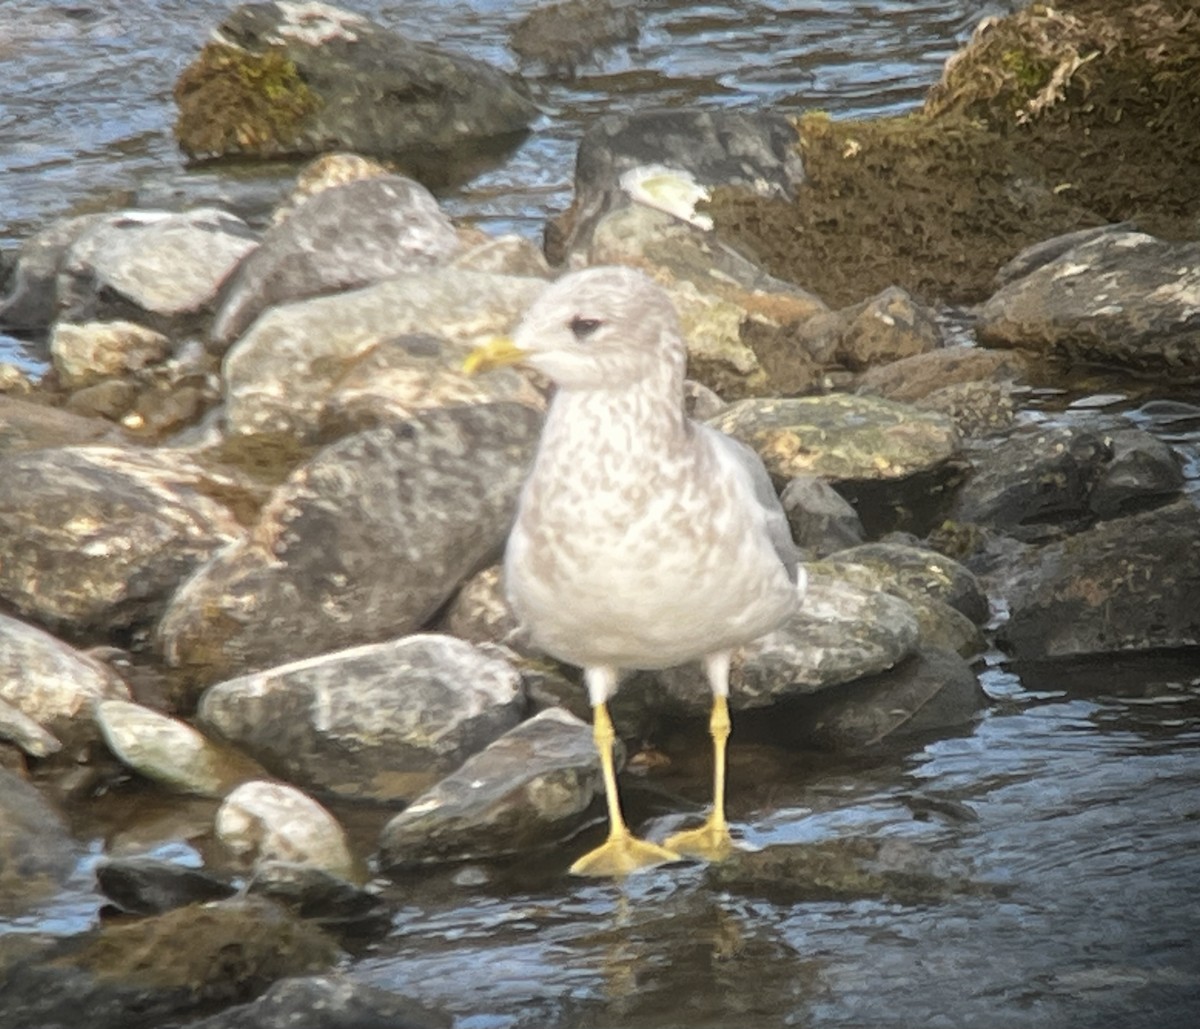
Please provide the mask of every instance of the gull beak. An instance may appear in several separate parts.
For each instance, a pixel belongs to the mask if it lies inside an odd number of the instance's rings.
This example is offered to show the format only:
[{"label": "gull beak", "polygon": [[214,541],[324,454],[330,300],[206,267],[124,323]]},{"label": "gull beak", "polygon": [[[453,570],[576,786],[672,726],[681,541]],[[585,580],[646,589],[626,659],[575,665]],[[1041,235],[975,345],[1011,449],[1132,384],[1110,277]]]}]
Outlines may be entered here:
[{"label": "gull beak", "polygon": [[516,345],[510,337],[498,336],[477,347],[465,358],[461,370],[468,376],[497,367],[519,363],[527,356],[527,352]]}]

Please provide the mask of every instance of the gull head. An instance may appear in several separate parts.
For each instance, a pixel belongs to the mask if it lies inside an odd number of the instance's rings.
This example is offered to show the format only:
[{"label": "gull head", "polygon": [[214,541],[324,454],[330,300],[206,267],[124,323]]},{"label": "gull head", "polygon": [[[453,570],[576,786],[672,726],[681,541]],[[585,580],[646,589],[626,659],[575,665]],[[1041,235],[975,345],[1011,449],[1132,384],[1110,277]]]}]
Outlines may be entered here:
[{"label": "gull head", "polygon": [[462,367],[469,374],[505,364],[521,364],[543,373],[561,388],[572,390],[622,389],[647,381],[682,382],[687,355],[675,309],[666,293],[647,276],[631,268],[617,266],[592,268],[567,274],[548,287],[529,308],[512,337],[499,337],[471,352]]}]

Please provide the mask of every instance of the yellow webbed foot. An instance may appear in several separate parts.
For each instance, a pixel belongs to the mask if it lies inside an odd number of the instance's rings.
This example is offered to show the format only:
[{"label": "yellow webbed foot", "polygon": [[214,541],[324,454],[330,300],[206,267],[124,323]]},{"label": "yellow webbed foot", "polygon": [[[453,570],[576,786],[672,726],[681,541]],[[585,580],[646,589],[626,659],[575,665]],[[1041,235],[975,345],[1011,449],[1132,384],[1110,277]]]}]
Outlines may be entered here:
[{"label": "yellow webbed foot", "polygon": [[714,862],[723,861],[737,848],[724,820],[710,817],[702,826],[674,834],[665,841],[666,846],[679,854]]},{"label": "yellow webbed foot", "polygon": [[634,871],[680,860],[680,855],[674,851],[647,841],[641,840],[627,833],[612,835],[601,845],[579,858],[570,868],[570,872],[575,875],[599,877],[618,877],[626,875]]}]

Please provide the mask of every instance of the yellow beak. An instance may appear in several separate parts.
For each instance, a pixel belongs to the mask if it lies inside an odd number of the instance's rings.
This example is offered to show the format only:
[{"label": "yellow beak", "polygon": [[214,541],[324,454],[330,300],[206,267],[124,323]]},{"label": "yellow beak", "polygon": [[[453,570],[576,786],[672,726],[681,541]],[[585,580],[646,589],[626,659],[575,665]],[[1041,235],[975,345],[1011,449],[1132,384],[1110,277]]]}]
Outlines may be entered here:
[{"label": "yellow beak", "polygon": [[468,376],[497,367],[519,363],[526,355],[526,351],[516,346],[510,337],[500,336],[492,339],[471,351],[463,362],[462,371]]}]

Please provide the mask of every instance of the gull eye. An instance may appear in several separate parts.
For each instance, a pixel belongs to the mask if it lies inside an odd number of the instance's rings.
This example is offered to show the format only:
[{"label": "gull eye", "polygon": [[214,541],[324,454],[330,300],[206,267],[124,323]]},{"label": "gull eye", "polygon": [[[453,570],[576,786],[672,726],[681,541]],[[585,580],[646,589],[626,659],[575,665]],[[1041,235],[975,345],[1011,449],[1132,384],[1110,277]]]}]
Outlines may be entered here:
[{"label": "gull eye", "polygon": [[601,323],[598,319],[587,318],[580,316],[574,316],[569,323],[569,328],[578,340],[582,340],[592,335],[599,327]]}]

